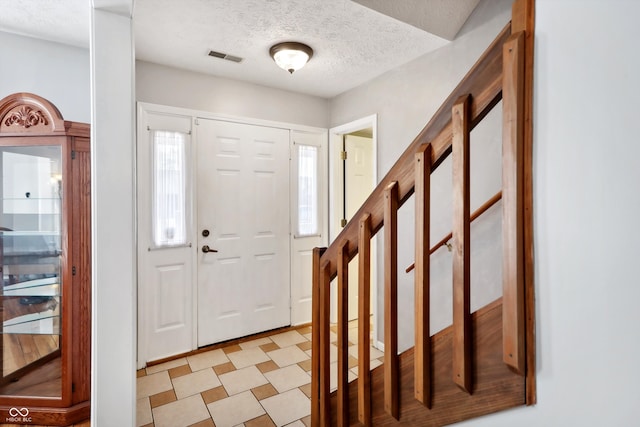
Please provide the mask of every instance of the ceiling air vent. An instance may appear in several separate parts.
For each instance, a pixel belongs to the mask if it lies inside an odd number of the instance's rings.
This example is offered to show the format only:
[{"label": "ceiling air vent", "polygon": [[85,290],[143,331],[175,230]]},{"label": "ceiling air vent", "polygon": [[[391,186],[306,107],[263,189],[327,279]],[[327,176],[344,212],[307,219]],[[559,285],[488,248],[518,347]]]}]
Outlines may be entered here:
[{"label": "ceiling air vent", "polygon": [[208,54],[210,56],[234,62],[239,63],[243,61],[243,58],[216,51],[210,50]]}]

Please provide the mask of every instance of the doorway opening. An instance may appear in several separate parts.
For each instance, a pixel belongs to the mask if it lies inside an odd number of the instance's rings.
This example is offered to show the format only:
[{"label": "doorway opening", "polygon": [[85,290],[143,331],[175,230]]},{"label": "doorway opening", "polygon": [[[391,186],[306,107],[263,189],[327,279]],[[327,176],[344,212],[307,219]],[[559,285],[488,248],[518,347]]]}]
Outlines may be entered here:
[{"label": "doorway opening", "polygon": [[[372,115],[330,129],[329,152],[329,234],[331,242],[336,239],[349,220],[358,220],[354,215],[371,193],[377,184],[377,115]],[[358,262],[357,256],[349,264],[349,321],[357,319],[358,313]],[[372,329],[373,337],[377,336],[375,319],[377,315],[377,249],[376,238],[372,240],[371,255],[371,299]],[[332,282],[332,295],[331,318],[332,322],[337,321],[337,311],[336,284]]]}]

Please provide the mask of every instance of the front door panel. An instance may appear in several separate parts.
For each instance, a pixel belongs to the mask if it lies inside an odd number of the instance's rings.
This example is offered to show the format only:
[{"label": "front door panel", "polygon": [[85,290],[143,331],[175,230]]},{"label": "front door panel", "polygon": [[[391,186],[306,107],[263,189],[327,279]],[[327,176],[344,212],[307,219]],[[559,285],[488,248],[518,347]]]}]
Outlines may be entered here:
[{"label": "front door panel", "polygon": [[198,345],[202,346],[290,324],[289,247],[289,130],[205,119],[199,119],[197,150],[198,249]]}]

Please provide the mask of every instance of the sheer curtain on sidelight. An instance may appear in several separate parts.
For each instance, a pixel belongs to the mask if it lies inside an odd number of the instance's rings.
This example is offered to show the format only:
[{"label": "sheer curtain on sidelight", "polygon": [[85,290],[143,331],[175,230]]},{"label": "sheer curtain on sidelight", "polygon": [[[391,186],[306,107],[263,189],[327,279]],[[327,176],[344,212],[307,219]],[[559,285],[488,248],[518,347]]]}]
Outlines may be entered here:
[{"label": "sheer curtain on sidelight", "polygon": [[319,190],[318,173],[319,149],[317,146],[305,145],[297,145],[298,153],[298,190],[297,194],[298,200],[298,236],[307,236],[319,234]]},{"label": "sheer curtain on sidelight", "polygon": [[152,220],[153,246],[157,248],[184,245],[187,241],[187,173],[186,169],[187,147],[187,134],[179,132],[155,130],[152,137],[153,141],[152,147],[153,153],[152,179],[153,183],[152,208]]}]

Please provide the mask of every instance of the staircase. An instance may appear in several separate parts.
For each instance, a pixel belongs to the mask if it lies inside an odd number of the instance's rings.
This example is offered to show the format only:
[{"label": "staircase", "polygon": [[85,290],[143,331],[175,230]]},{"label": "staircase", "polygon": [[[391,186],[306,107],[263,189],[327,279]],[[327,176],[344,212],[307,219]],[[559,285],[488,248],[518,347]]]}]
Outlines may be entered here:
[{"label": "staircase", "polygon": [[[513,6],[511,22],[505,27],[387,174],[329,248],[316,248],[313,255],[312,426],[383,425],[440,426],[521,405],[535,403],[535,379],[531,164],[531,114],[534,0],[516,0]],[[471,130],[502,100],[503,114],[502,190],[479,210],[483,210],[502,197],[503,283],[502,297],[475,312],[470,313],[470,222],[482,212],[470,214],[469,150]],[[430,234],[430,175],[448,156],[452,156],[453,170],[453,266],[453,325],[430,337],[429,284]],[[398,209],[411,197],[415,197],[415,322],[415,347],[398,355],[398,310],[397,287]],[[369,363],[370,307],[370,261],[371,239],[381,229],[384,235],[384,364],[371,372]],[[349,285],[358,287],[358,380],[348,383],[347,299]],[[330,393],[330,320],[330,281],[337,277],[337,332],[338,362],[337,391]],[[358,254],[359,284],[348,284],[348,263]]]}]

